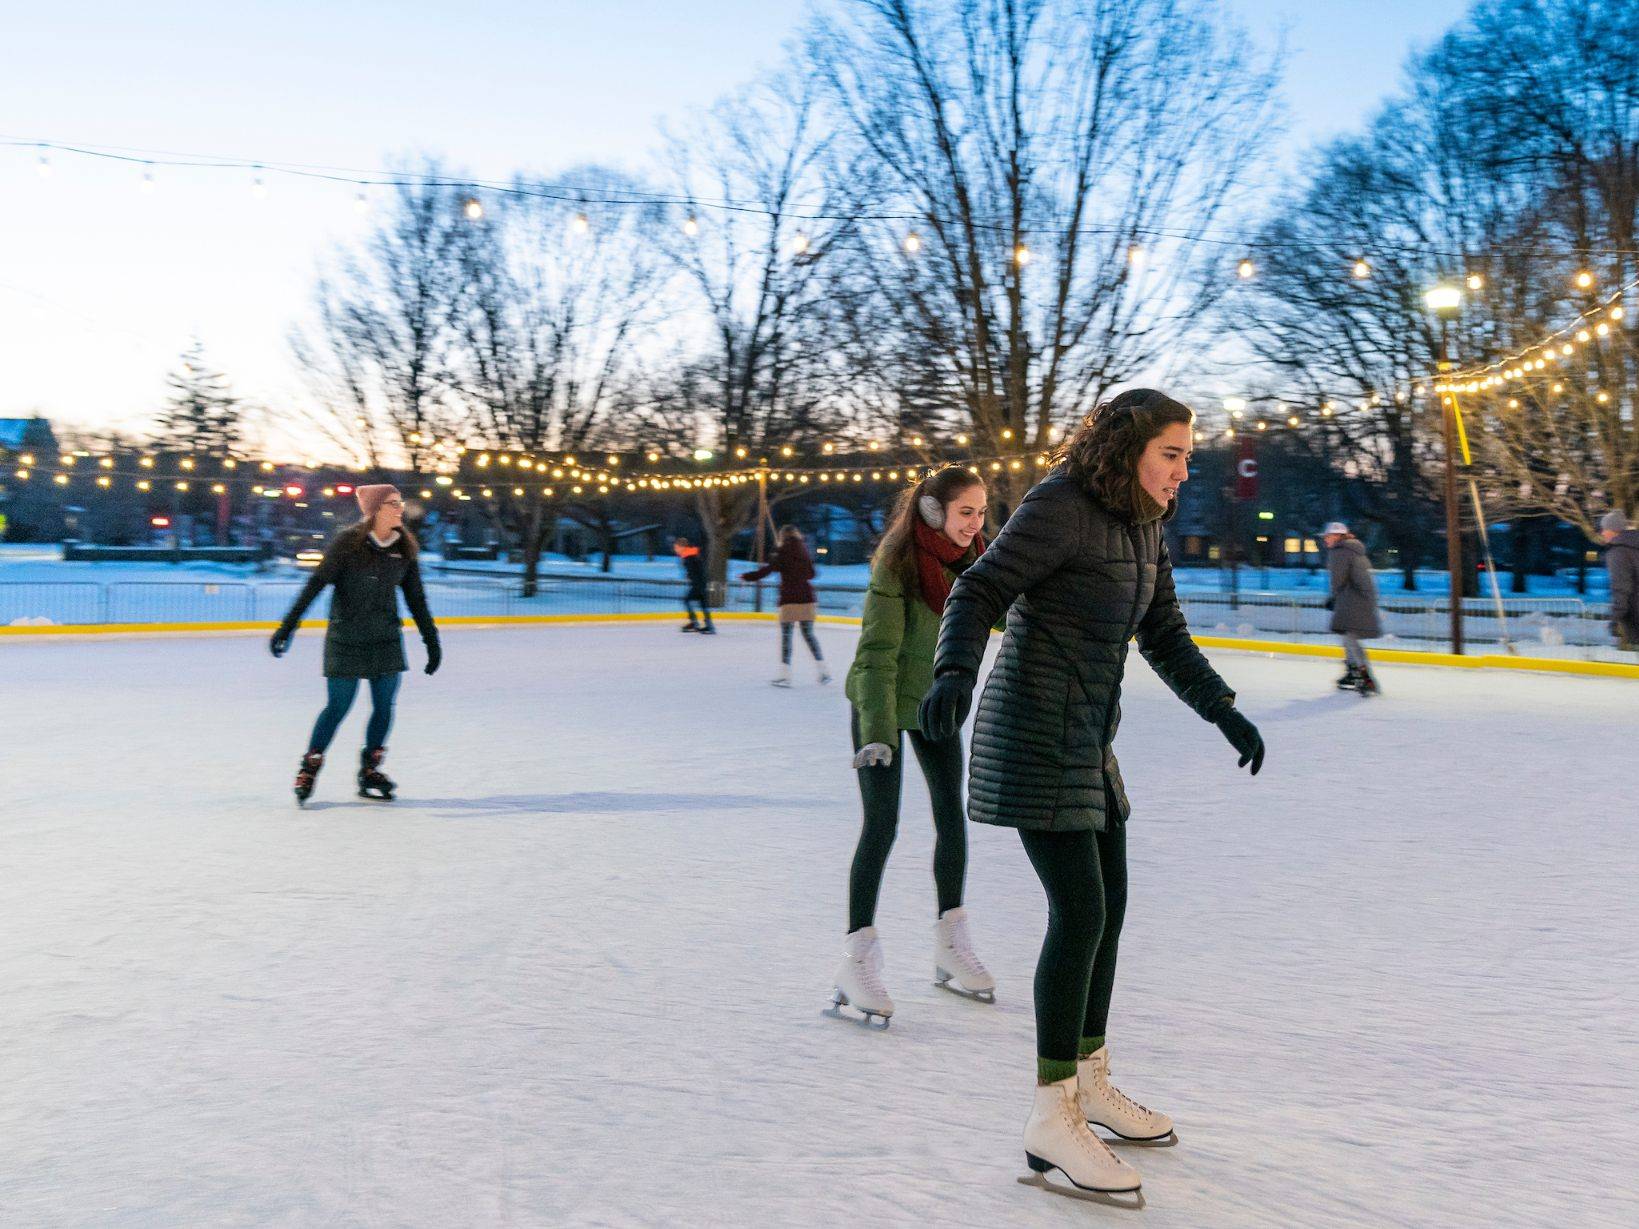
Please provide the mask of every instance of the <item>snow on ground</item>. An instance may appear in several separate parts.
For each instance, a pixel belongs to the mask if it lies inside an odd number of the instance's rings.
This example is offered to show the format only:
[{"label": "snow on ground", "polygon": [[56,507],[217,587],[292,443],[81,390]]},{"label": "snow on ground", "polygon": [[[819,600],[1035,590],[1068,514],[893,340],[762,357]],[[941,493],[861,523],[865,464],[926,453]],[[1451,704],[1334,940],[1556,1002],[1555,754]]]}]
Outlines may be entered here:
[{"label": "snow on ground", "polygon": [[[963,1001],[929,986],[932,897],[926,794],[913,771],[879,917],[898,1014],[885,1034],[822,1015],[844,924],[846,874],[858,821],[841,686],[772,690],[773,627],[729,622],[718,639],[680,638],[669,624],[450,629],[443,672],[407,675],[389,762],[402,794],[391,807],[352,799],[349,769],[365,715],[353,713],[306,812],[286,792],[320,695],[318,637],[274,662],[258,636],[7,641],[0,965],[0,1220],[19,1225],[1137,1224],[1136,1216],[1016,1185],[1034,1069],[1030,981],[1046,911],[1014,833],[975,826],[968,885],[978,942],[1001,987],[995,1007]],[[1131,897],[1111,1034],[1118,1083],[1178,1119],[1179,1147],[1137,1152],[1152,1227],[1639,1224],[1632,1160],[1639,1143],[1639,906],[1632,753],[1639,684],[1388,666],[1381,701],[1335,694],[1330,663],[1220,653],[1217,659],[1271,745],[1265,774],[1249,780],[1215,731],[1183,710],[1135,657],[1119,749],[1132,798]],[[854,632],[827,625],[820,636],[839,666],[850,657]]]}]

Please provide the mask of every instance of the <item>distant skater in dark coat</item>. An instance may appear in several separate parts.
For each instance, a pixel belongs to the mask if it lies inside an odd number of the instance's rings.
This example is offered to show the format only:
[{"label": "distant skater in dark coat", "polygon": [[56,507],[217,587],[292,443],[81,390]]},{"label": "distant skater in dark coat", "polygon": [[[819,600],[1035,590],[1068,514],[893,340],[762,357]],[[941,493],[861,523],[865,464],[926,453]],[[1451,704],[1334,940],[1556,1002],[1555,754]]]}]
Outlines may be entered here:
[{"label": "distant skater in dark coat", "polygon": [[1327,605],[1332,612],[1330,629],[1343,638],[1346,670],[1337,685],[1340,690],[1357,690],[1364,695],[1380,695],[1380,688],[1370,668],[1370,662],[1362,641],[1383,635],[1377,587],[1364,544],[1341,522],[1335,521],[1326,525],[1322,537],[1328,549],[1330,592]]},{"label": "distant skater in dark coat", "polygon": [[[688,584],[683,600],[689,620],[680,630],[684,632],[716,634],[709,607],[705,561],[700,550],[683,537],[679,537],[674,540],[673,548],[682,563]],[[700,609],[703,625],[697,618],[695,611],[696,604]]]}]

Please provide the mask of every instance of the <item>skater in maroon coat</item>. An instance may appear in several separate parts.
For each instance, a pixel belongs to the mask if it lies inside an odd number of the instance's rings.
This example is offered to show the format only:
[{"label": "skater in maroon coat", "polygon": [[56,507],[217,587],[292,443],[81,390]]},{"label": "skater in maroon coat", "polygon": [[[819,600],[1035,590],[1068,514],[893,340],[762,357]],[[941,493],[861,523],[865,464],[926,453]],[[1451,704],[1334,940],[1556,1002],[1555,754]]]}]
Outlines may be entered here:
[{"label": "skater in maroon coat", "polygon": [[779,618],[781,638],[781,669],[773,684],[788,688],[791,684],[792,629],[798,626],[816,663],[818,680],[823,685],[831,680],[814,628],[817,611],[817,598],[812,585],[815,569],[802,533],[794,526],[788,525],[781,530],[775,556],[762,568],[742,574],[741,580],[755,582],[777,572],[779,576]]}]

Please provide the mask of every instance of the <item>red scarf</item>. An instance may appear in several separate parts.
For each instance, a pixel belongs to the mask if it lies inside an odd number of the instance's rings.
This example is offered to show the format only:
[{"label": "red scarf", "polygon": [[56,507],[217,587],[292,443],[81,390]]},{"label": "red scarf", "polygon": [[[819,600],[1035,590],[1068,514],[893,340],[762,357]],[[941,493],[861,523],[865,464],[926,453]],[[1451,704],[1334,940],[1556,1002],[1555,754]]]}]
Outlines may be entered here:
[{"label": "red scarf", "polygon": [[918,517],[913,521],[914,551],[922,598],[935,613],[942,615],[952,587],[952,580],[945,569],[961,561],[971,549],[975,557],[984,550],[983,534],[976,534],[971,547],[961,547]]}]

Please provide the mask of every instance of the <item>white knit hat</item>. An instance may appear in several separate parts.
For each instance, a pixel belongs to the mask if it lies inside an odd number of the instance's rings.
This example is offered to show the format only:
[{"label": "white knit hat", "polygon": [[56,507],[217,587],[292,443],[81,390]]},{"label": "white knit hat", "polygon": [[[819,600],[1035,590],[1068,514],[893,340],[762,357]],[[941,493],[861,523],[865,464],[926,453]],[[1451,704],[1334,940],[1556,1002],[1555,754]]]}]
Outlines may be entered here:
[{"label": "white knit hat", "polygon": [[1600,527],[1602,531],[1620,533],[1625,532],[1629,527],[1626,515],[1622,510],[1618,509],[1606,513],[1600,521]]},{"label": "white knit hat", "polygon": [[1322,532],[1322,536],[1329,536],[1334,534],[1341,535],[1347,535],[1349,532],[1348,527],[1343,523],[1339,521],[1332,521],[1325,526]]}]

